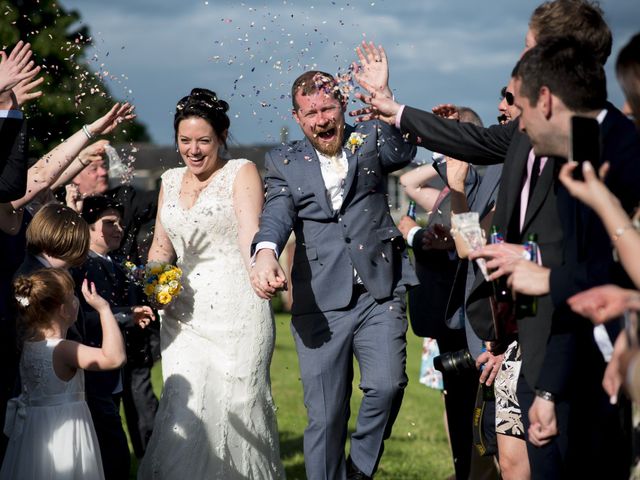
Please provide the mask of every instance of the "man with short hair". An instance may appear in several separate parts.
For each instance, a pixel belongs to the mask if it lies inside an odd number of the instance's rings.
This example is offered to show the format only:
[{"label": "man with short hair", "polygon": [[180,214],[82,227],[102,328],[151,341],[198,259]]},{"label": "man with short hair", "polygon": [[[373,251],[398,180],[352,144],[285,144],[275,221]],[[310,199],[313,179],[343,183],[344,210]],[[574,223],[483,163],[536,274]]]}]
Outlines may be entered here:
[{"label": "man with short hair", "polygon": [[[291,276],[293,285],[292,328],[299,360],[308,424],[304,436],[305,465],[308,479],[367,479],[373,476],[400,406],[407,380],[405,372],[407,322],[405,312],[405,291],[417,282],[409,261],[402,236],[391,218],[386,191],[387,174],[406,166],[415,154],[415,148],[405,143],[398,130],[379,122],[367,122],[355,128],[346,125],[344,118],[345,104],[335,79],[325,72],[309,71],[297,78],[292,87],[293,115],[305,136],[304,140],[279,147],[266,154],[266,177],[267,193],[259,230],[254,239],[255,264],[251,273],[252,284],[259,297],[268,298],[288,283],[277,259],[293,229],[297,240]],[[351,442],[350,456],[346,463],[344,454],[352,384],[354,355],[358,361],[362,378],[360,386],[364,394]]]}]

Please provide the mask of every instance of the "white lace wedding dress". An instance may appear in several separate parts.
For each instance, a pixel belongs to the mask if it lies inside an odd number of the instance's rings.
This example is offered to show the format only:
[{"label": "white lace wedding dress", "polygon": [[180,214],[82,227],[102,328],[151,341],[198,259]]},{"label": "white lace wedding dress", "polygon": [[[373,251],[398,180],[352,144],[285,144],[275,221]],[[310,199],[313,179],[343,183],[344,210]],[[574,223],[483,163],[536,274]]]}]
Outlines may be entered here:
[{"label": "white lace wedding dress", "polygon": [[164,386],[152,436],[138,473],[138,479],[166,479],[189,480],[214,479],[274,479],[285,478],[280,458],[276,416],[271,394],[269,369],[274,346],[274,322],[269,303],[258,298],[252,290],[237,242],[237,223],[233,202],[233,184],[238,170],[249,161],[241,159],[228,161],[200,194],[192,209],[182,209],[179,200],[180,185],[186,168],[171,169],[163,174],[163,199],[161,221],[170,238],[178,258],[177,263],[183,270],[183,292],[161,316],[161,339]]}]

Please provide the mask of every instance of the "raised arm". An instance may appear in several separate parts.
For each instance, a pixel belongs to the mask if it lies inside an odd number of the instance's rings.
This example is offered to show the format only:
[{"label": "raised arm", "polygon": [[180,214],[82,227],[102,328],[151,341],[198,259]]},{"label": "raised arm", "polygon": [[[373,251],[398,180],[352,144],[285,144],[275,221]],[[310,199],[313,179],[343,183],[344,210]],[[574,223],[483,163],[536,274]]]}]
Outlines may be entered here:
[{"label": "raised arm", "polygon": [[235,179],[233,189],[233,203],[238,226],[238,243],[243,260],[248,272],[251,268],[250,254],[252,241],[258,230],[260,216],[264,202],[264,193],[262,181],[255,164],[250,163],[241,167]]},{"label": "raised arm", "polygon": [[404,188],[407,195],[411,198],[426,211],[431,211],[440,193],[438,188],[428,186],[428,183],[438,176],[436,170],[430,165],[420,165],[400,176],[399,181]]},{"label": "raised arm", "polygon": [[148,259],[149,262],[155,262],[174,263],[176,260],[176,254],[171,241],[164,228],[161,221],[161,216],[163,201],[163,187],[161,187],[159,192],[157,213],[152,244],[149,250]]},{"label": "raised arm", "polygon": [[94,284],[89,285],[88,281],[84,279],[82,287],[82,292],[85,299],[99,314],[102,328],[102,344],[100,348],[91,347],[72,341],[63,341],[55,348],[53,359],[56,373],[62,372],[64,377],[69,377],[78,368],[97,371],[117,369],[126,363],[126,354],[123,336],[107,301],[98,294]]}]

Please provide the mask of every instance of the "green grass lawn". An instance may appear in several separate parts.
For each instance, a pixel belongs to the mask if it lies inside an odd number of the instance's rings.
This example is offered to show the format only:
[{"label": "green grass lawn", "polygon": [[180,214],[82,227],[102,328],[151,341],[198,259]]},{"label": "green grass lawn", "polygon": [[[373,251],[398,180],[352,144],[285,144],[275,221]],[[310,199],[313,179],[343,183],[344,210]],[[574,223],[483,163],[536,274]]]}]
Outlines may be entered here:
[{"label": "green grass lawn", "polygon": [[[422,385],[418,382],[422,341],[409,332],[407,351],[407,373],[409,381],[400,413],[395,423],[392,436],[386,443],[385,451],[375,478],[396,480],[413,479],[443,479],[454,473],[443,420],[443,402],[439,393]],[[281,454],[289,480],[302,480],[306,478],[302,448],[303,431],[306,425],[306,414],[303,402],[302,389],[294,343],[289,328],[289,315],[277,314],[276,319],[276,346],[271,371],[273,394],[277,407]],[[352,413],[348,428],[353,431],[357,412],[362,395],[357,386],[359,382],[358,372],[356,367],[351,407]],[[153,371],[154,388],[158,396],[161,386],[161,368],[157,365]],[[135,478],[136,461],[132,458],[132,474],[130,478]]]}]

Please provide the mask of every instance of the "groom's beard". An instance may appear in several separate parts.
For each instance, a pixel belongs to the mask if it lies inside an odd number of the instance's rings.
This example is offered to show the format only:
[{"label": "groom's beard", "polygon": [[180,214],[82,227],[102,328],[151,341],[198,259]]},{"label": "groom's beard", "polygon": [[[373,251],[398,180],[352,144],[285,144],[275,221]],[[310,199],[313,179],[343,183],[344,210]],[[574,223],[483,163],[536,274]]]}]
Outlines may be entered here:
[{"label": "groom's beard", "polygon": [[[315,131],[313,136],[308,138],[316,150],[327,156],[331,157],[336,155],[341,152],[342,148],[345,128],[344,120],[334,123],[333,123],[326,127]],[[323,139],[323,135],[332,135],[333,137],[328,141]]]}]

